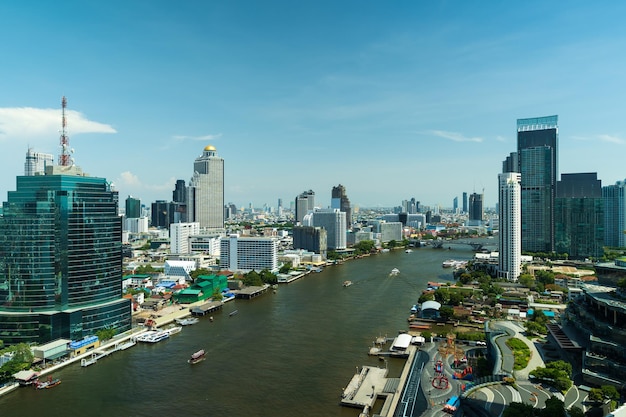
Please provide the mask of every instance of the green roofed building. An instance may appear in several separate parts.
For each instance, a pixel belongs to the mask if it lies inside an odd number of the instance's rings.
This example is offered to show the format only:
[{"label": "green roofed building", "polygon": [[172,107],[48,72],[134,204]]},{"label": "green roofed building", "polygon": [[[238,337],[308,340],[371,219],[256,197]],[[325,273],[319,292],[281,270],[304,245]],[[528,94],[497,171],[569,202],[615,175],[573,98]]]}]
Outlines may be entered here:
[{"label": "green roofed building", "polygon": [[205,300],[211,298],[214,293],[223,291],[228,288],[227,283],[227,277],[220,275],[201,275],[196,278],[195,284],[186,289],[182,290],[174,295],[174,297],[178,302],[183,304],[192,303]]}]

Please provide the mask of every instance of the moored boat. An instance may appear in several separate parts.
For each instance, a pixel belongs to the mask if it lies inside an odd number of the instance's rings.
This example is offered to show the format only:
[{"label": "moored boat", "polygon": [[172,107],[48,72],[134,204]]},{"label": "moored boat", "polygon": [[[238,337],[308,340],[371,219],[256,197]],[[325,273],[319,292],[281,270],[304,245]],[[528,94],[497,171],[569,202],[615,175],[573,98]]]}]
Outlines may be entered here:
[{"label": "moored boat", "polygon": [[179,324],[183,326],[191,325],[195,324],[199,322],[199,318],[195,317],[188,317],[186,318],[180,318],[175,320],[177,324]]},{"label": "moored boat", "polygon": [[136,337],[136,340],[140,342],[151,343],[156,343],[169,338],[170,334],[168,331],[162,330],[155,331],[151,331],[143,333]]},{"label": "moored boat", "polygon": [[191,355],[190,360],[189,358],[188,363],[193,364],[197,363],[204,360],[206,357],[206,352],[202,349],[198,351]]},{"label": "moored boat", "polygon": [[61,382],[62,381],[58,378],[54,378],[50,377],[46,380],[42,381],[37,380],[34,385],[38,389],[46,389],[51,388],[60,384]]}]

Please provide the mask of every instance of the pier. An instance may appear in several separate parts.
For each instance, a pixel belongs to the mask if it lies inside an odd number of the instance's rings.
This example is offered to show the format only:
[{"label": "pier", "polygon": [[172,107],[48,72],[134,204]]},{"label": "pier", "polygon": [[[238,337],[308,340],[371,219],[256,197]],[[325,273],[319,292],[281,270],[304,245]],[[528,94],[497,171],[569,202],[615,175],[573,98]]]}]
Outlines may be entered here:
[{"label": "pier", "polygon": [[194,316],[204,316],[209,313],[217,311],[223,307],[223,302],[219,301],[213,301],[211,302],[194,307],[191,310],[191,314]]}]

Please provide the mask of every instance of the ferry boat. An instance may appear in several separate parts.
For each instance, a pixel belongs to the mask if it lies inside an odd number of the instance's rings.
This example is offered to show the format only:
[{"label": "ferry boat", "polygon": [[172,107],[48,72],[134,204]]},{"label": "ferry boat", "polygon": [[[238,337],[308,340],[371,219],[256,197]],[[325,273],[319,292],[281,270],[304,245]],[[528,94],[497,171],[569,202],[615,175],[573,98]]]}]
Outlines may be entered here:
[{"label": "ferry boat", "polygon": [[188,363],[193,364],[203,361],[206,357],[206,352],[202,349],[198,351],[191,355],[190,360],[189,358]]},{"label": "ferry boat", "polygon": [[35,383],[35,387],[38,389],[46,389],[51,388],[60,384],[61,380],[57,378],[52,379],[52,377],[50,377],[46,380],[45,381],[41,381],[37,380]]},{"label": "ferry boat", "polygon": [[187,318],[180,318],[175,320],[176,322],[177,323],[183,326],[191,325],[195,324],[199,322],[199,318],[195,317],[189,317]]},{"label": "ferry boat", "polygon": [[170,332],[163,330],[159,330],[155,331],[151,331],[143,333],[136,337],[136,340],[140,342],[151,343],[156,343],[166,339],[170,337]]},{"label": "ferry boat", "polygon": [[351,285],[352,285],[352,281],[346,280],[348,281],[344,281],[342,285],[344,286],[342,287],[347,287]]}]

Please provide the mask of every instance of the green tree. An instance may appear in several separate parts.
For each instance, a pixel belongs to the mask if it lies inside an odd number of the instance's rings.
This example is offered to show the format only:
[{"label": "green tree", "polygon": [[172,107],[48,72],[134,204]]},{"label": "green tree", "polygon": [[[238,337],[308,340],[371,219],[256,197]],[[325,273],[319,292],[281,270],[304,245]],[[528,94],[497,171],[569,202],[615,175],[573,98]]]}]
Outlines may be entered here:
[{"label": "green tree", "polygon": [[245,274],[242,280],[243,284],[247,286],[261,286],[263,285],[263,281],[260,275],[260,274],[253,270]]},{"label": "green tree", "polygon": [[602,403],[604,400],[604,395],[601,389],[599,388],[592,388],[589,393],[588,396],[588,400],[593,403]]},{"label": "green tree", "polygon": [[568,362],[561,360],[557,360],[559,361],[553,361],[546,364],[546,368],[551,369],[553,369],[564,372],[567,377],[571,379],[573,368],[572,370],[572,365]]},{"label": "green tree", "polygon": [[101,329],[97,331],[96,331],[95,335],[97,336],[100,341],[103,341],[111,339],[116,333],[116,329]]},{"label": "green tree", "polygon": [[614,386],[610,385],[602,385],[600,389],[605,397],[611,400],[616,401],[620,399],[620,394]]},{"label": "green tree", "polygon": [[553,396],[545,401],[545,406],[539,413],[539,417],[565,417],[566,415],[564,404],[564,402]]},{"label": "green tree", "polygon": [[529,404],[526,404],[518,402],[511,402],[505,409],[502,414],[502,417],[531,417],[535,415],[535,410],[533,406]]},{"label": "green tree", "polygon": [[535,284],[535,280],[533,276],[530,274],[521,274],[518,280],[520,284],[527,288],[533,288]]},{"label": "green tree", "polygon": [[285,262],[281,267],[279,270],[279,273],[284,274],[288,273],[290,270],[292,266],[292,263],[290,262]]},{"label": "green tree", "polygon": [[441,317],[447,320],[450,319],[454,318],[454,311],[452,307],[448,306],[442,306],[439,311]]},{"label": "green tree", "polygon": [[576,406],[572,406],[568,411],[570,417],[583,417],[585,416],[584,412],[580,407]]},{"label": "green tree", "polygon": [[191,271],[189,275],[190,275],[191,279],[195,281],[196,280],[198,276],[205,275],[214,275],[214,271],[204,268],[198,268],[198,269]]},{"label": "green tree", "polygon": [[392,239],[393,240],[390,240],[387,244],[388,247],[391,248],[395,248],[397,245],[397,241]]}]

